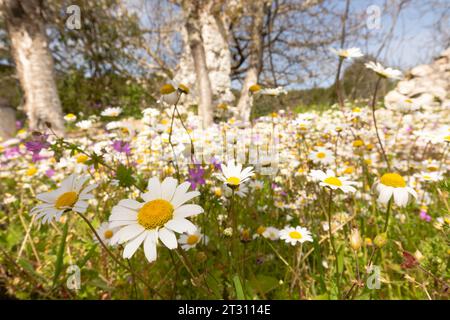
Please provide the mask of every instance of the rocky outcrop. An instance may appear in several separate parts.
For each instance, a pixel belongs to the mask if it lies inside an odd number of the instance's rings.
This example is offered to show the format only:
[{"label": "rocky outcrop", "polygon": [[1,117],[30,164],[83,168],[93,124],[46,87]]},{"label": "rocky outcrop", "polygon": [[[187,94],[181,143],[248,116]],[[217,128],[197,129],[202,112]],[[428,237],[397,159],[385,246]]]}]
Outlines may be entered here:
[{"label": "rocky outcrop", "polygon": [[0,97],[0,142],[7,139],[11,138],[15,135],[16,129],[16,113],[14,109],[9,106],[6,100]]},{"label": "rocky outcrop", "polygon": [[420,65],[415,67],[405,74],[405,78],[398,83],[395,89],[389,92],[385,97],[385,102],[386,106],[393,106],[404,103],[405,100],[412,101],[412,104],[419,107],[431,107],[450,108],[450,48],[448,48],[429,65]]}]

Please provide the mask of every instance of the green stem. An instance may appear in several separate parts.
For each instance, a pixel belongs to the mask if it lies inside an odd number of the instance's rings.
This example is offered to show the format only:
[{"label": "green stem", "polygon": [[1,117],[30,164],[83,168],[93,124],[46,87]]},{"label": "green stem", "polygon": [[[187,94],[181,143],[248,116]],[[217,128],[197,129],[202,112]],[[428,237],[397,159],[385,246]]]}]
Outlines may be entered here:
[{"label": "green stem", "polygon": [[332,215],[331,211],[332,209],[332,201],[333,191],[334,190],[330,189],[329,197],[328,210],[328,215],[327,213],[328,219],[328,228],[330,244],[332,248],[333,254],[335,258],[335,271],[336,283],[339,295],[340,296],[339,278],[338,257],[337,251],[335,246],[334,239],[332,231],[332,223],[331,219]]},{"label": "green stem", "polygon": [[388,205],[385,216],[385,224],[383,230],[383,232],[386,232],[388,228],[388,225],[390,214],[392,203],[392,198],[391,198],[388,203]]},{"label": "green stem", "polygon": [[376,100],[379,85],[382,79],[383,78],[379,77],[376,83],[373,97],[371,106],[372,110],[372,116],[374,124],[376,134],[382,155],[387,166],[389,170],[390,171],[391,171],[391,167],[384,148],[379,134],[376,118],[375,114]]}]

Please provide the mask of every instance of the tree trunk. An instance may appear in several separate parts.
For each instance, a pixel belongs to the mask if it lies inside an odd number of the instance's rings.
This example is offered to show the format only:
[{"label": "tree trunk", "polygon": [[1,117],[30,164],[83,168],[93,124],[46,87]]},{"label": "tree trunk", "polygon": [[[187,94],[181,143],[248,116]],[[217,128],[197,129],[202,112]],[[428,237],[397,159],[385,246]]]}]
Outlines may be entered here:
[{"label": "tree trunk", "polygon": [[245,121],[249,121],[252,104],[252,98],[250,95],[249,90],[250,86],[257,84],[260,72],[261,72],[263,55],[263,28],[265,8],[267,1],[254,1],[250,3],[249,8],[252,16],[251,39],[249,59],[249,66],[242,86],[240,98],[238,102],[237,107],[241,120]]},{"label": "tree trunk", "polygon": [[11,43],[12,54],[16,67],[17,73],[24,95],[24,110],[28,117],[30,128],[34,130],[41,130],[45,128],[45,123],[50,123],[54,131],[61,134],[64,130],[64,126],[61,105],[56,86],[54,75],[54,66],[52,56],[48,47],[48,40],[45,32],[45,28],[42,15],[42,1],[36,0],[0,0],[0,6],[4,12],[7,28]]},{"label": "tree trunk", "polygon": [[206,61],[206,56],[201,32],[200,13],[202,9],[200,5],[201,0],[194,1],[187,1],[185,8],[187,12],[185,27],[188,34],[188,41],[194,63],[196,76],[196,80],[199,96],[199,114],[202,119],[203,128],[206,128],[212,124],[213,120],[212,97],[212,91]]}]

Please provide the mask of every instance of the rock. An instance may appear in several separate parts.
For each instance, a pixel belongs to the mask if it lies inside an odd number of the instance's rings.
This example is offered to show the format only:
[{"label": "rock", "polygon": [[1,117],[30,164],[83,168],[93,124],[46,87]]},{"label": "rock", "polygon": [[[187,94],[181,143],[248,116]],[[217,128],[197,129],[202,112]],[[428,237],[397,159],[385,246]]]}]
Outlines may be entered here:
[{"label": "rock", "polygon": [[385,105],[393,109],[395,105],[402,105],[406,99],[411,99],[414,105],[421,107],[428,107],[442,109],[448,106],[450,87],[450,48],[448,48],[429,65],[420,65],[413,68],[407,73],[407,77],[398,83],[395,89],[389,92],[385,97]]},{"label": "rock", "polygon": [[418,66],[413,68],[410,72],[413,77],[423,77],[433,73],[433,68],[428,65],[420,65]]},{"label": "rock", "polygon": [[0,99],[0,141],[5,140],[11,138],[15,135],[16,129],[16,114],[15,110],[8,105],[8,104],[4,99]]}]

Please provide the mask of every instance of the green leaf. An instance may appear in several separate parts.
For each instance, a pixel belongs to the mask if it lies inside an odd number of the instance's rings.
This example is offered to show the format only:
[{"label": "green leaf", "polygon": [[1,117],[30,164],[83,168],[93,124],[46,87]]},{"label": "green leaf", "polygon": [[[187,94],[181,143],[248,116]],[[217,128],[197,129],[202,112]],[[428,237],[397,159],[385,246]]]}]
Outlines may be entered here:
[{"label": "green leaf", "polygon": [[249,281],[250,284],[252,288],[256,291],[260,293],[265,294],[279,286],[279,282],[276,278],[269,276],[261,274],[260,274],[255,277]]},{"label": "green leaf", "polygon": [[325,274],[324,269],[322,263],[322,259],[321,248],[318,241],[317,242],[317,238],[314,238],[313,244],[314,248],[314,254],[316,261],[317,268],[319,269],[319,274],[321,274],[317,277],[316,277],[319,281],[321,289],[321,290],[325,292],[327,290],[326,287],[324,279],[325,278]]},{"label": "green leaf", "polygon": [[133,170],[130,168],[122,164],[120,164],[117,169],[116,174],[116,179],[119,180],[119,185],[123,187],[129,187],[133,185],[135,181],[134,177],[133,176]]},{"label": "green leaf", "polygon": [[236,295],[238,300],[245,300],[245,295],[243,290],[241,281],[238,275],[236,275],[233,277],[234,287],[235,285]]},{"label": "green leaf", "polygon": [[343,272],[344,262],[344,251],[342,246],[339,250],[338,255],[337,263],[338,267],[338,272],[341,273]]},{"label": "green leaf", "polygon": [[63,232],[57,254],[57,257],[55,263],[55,270],[53,278],[53,286],[55,286],[58,278],[61,272],[63,265],[63,261],[66,242],[67,235],[68,235],[69,220],[68,218],[64,226]]}]

